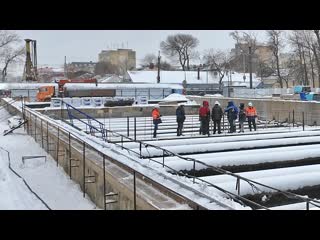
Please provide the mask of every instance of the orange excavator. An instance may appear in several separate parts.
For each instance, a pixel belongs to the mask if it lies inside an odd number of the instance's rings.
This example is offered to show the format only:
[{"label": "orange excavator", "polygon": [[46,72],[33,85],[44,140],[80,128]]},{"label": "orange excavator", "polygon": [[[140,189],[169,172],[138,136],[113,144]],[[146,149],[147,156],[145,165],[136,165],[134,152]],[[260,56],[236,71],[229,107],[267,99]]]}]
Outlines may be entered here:
[{"label": "orange excavator", "polygon": [[63,88],[66,83],[93,83],[97,84],[97,79],[93,78],[89,78],[91,79],[62,79],[55,82],[58,83],[58,89],[55,89],[55,86],[43,86],[38,89],[37,97],[37,101],[40,102],[47,102],[51,101],[51,98],[54,97],[64,97],[64,88]]}]

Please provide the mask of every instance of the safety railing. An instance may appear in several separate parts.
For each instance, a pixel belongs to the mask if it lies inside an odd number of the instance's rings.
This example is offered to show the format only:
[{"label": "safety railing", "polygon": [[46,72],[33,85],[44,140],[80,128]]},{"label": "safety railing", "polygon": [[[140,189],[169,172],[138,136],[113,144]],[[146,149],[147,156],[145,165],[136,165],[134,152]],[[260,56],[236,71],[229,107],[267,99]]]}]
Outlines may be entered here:
[{"label": "safety railing", "polygon": [[[163,151],[162,162],[160,162],[150,157],[146,157],[147,160],[154,162],[169,170],[173,173],[178,175],[187,177],[193,179],[193,183],[200,182],[205,183],[209,186],[215,188],[224,193],[228,196],[235,201],[239,202],[246,202],[254,206],[264,209],[269,209],[262,205],[245,198],[240,195],[240,185],[241,180],[248,183],[252,187],[253,191],[261,192],[257,186],[263,187],[272,190],[281,194],[291,199],[296,199],[306,203],[307,205],[311,204],[317,207],[320,207],[320,202],[318,200],[278,189],[255,181],[241,176],[233,173],[229,171],[207,164],[194,158],[186,157],[180,155],[172,152],[166,149],[154,145],[130,138],[126,136],[119,134],[109,130],[105,130],[111,134],[119,136],[122,140],[127,139],[131,141],[139,144],[139,153],[133,150],[124,146],[122,141],[119,143],[113,143],[120,147],[120,148],[133,153],[142,158],[142,154],[143,146],[146,150],[149,146],[149,148],[154,148]],[[204,166],[217,172],[217,173],[229,175],[236,179],[236,189],[239,193],[236,195],[200,178],[196,177],[196,171],[195,167],[196,163]],[[174,156],[181,160],[193,162],[193,168],[190,172],[194,174],[192,175],[178,171],[165,164],[165,157],[167,157]],[[318,205],[314,203],[318,203]]]},{"label": "safety railing", "polygon": [[[122,140],[122,143],[113,143],[120,147],[141,157],[142,146],[146,147],[153,147],[157,149],[161,149],[168,156],[175,156],[183,160],[188,161],[193,161],[195,167],[195,163],[204,165],[209,168],[213,169],[218,172],[222,174],[226,174],[235,177],[237,180],[236,187],[238,190],[238,194],[233,193],[225,190],[209,182],[199,178],[194,175],[186,174],[171,168],[165,164],[165,154],[162,162],[160,162],[151,158],[147,159],[151,161],[161,165],[174,172],[177,174],[188,177],[193,179],[193,183],[201,182],[205,183],[209,186],[217,189],[225,194],[230,198],[234,200],[243,204],[245,202],[254,206],[264,209],[269,209],[261,205],[243,197],[240,194],[240,181],[244,181],[248,183],[254,189],[259,189],[254,185],[257,185],[274,190],[286,196],[293,198],[298,199],[306,203],[307,209],[309,208],[310,204],[319,207],[314,203],[320,203],[320,202],[314,199],[302,196],[292,193],[280,190],[254,181],[241,176],[207,164],[192,158],[184,157],[169,151],[160,147],[137,140],[131,138],[107,129],[105,129],[107,136],[116,135],[120,137],[124,140],[125,139],[129,140],[129,141],[138,143],[140,151],[136,152],[124,146]],[[37,117],[41,119],[41,122],[46,121],[48,125],[55,128],[59,138],[59,132],[71,137],[71,136],[78,141],[83,144],[84,154],[85,152],[85,148],[88,143],[77,136],[71,132],[59,127],[55,122],[50,122],[50,120],[44,120],[43,116],[28,109],[24,108],[24,116],[28,117],[25,112],[29,112],[30,121],[32,116],[35,120],[35,128],[34,126],[35,138],[36,136]],[[144,177],[149,178],[141,173],[130,168],[131,171],[136,173]],[[30,130],[31,120],[27,128]],[[104,159],[107,157],[102,153]],[[96,149],[97,152],[101,154],[101,152]],[[194,166],[193,173],[196,171]],[[52,133],[51,129],[49,133]],[[57,165],[59,160],[57,159]],[[85,185],[85,179],[83,184]],[[85,186],[83,191],[85,192]],[[105,166],[105,163],[102,164]]]},{"label": "safety railing", "polygon": [[[105,178],[106,167],[106,159],[111,161],[109,157],[100,150],[95,147],[97,146],[88,143],[86,139],[83,139],[76,134],[60,126],[55,121],[47,119],[40,114],[26,107],[25,106],[23,115],[29,120],[27,126],[27,132],[41,145],[43,141],[43,146],[49,153],[53,151],[57,162],[58,167],[60,164],[60,158],[62,155],[68,157],[70,169],[68,173],[71,179],[73,179],[71,168],[81,167],[83,171],[82,174],[82,187],[83,195],[85,198],[86,192],[86,185],[95,182],[90,175],[86,175],[85,170],[87,165],[86,163],[89,150],[99,156],[102,163],[104,178],[104,188],[103,192],[105,201],[104,209],[107,209],[108,204],[116,203],[113,201],[108,201],[106,197],[110,197],[110,193],[105,192],[107,188]],[[138,171],[118,161],[114,161],[112,162],[131,173],[133,177],[134,203],[134,209],[137,209],[137,204],[136,200],[138,196],[138,180],[153,186],[157,186],[168,195],[172,196],[180,202],[187,203],[195,209],[207,209],[185,196],[173,191],[164,185],[154,180],[140,171]],[[82,152],[82,156],[81,163],[74,158],[72,153],[71,148],[75,148],[76,144],[79,152]],[[57,137],[57,145],[56,149],[50,149],[49,133]],[[61,145],[63,141],[69,151],[62,153],[61,150]],[[40,127],[40,130],[35,130]]]},{"label": "safety railing", "polygon": [[[122,148],[120,149],[125,149],[136,154],[142,159],[142,146],[146,148],[151,147],[163,151],[163,160],[160,164],[164,167],[168,168],[175,173],[181,175],[181,171],[177,171],[171,168],[165,164],[165,156],[173,156],[177,157],[182,160],[189,161],[193,161],[193,176],[183,173],[183,176],[192,177],[194,184],[196,179],[201,182],[203,182],[223,192],[236,201],[244,201],[248,201],[255,206],[257,204],[247,199],[244,200],[240,195],[240,180],[247,182],[253,189],[260,190],[256,185],[267,188],[280,193],[287,197],[301,200],[308,204],[312,203],[314,205],[318,207],[318,205],[314,204],[315,202],[320,204],[320,201],[310,198],[302,196],[275,188],[243,177],[239,175],[223,169],[209,165],[193,158],[185,157],[181,156],[166,149],[147,143],[137,140],[136,137],[132,138],[118,133],[111,130],[105,129],[107,138],[106,136],[107,142],[110,135],[117,136],[121,138],[120,144],[112,142]],[[236,178],[236,190],[238,190],[238,195],[234,196],[233,193],[227,191],[217,186],[195,176],[195,163],[203,165],[208,168],[212,169],[220,174],[224,174],[229,175]],[[124,147],[124,138],[132,142],[135,142],[139,144],[139,153],[135,152],[128,148]],[[154,162],[159,163],[159,162],[151,158],[146,158],[149,160]],[[267,208],[259,204],[258,204],[260,208]],[[293,112],[293,126],[294,124],[294,110]],[[134,125],[136,130],[136,120]],[[304,128],[304,120],[303,121],[303,130]],[[302,118],[304,119],[304,111]],[[288,122],[290,118],[288,117]]]}]

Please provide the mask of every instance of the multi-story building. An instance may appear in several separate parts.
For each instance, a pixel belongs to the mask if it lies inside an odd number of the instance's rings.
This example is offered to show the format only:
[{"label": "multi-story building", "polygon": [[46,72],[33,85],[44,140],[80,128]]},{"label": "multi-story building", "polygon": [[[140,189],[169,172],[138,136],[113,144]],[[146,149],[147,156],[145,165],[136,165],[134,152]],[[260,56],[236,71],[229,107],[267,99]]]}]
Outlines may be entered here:
[{"label": "multi-story building", "polygon": [[135,70],[136,68],[136,52],[131,49],[119,49],[115,50],[103,50],[100,52],[98,57],[100,62],[109,62],[112,64],[121,68],[125,71],[130,70]]},{"label": "multi-story building", "polygon": [[[231,49],[231,54],[233,57],[232,63],[231,63],[234,71],[243,72],[249,72],[249,58],[248,51],[249,47],[248,44],[240,43],[236,44],[235,43],[235,48]],[[252,56],[252,71],[257,73],[259,68],[260,69],[262,64],[269,65],[271,66],[274,59],[272,49],[272,47],[268,45],[260,44],[255,45],[255,50]]]},{"label": "multi-story building", "polygon": [[89,62],[72,62],[67,65],[67,70],[73,72],[83,71],[85,72],[94,73],[94,71],[96,64],[96,63],[91,61]]}]

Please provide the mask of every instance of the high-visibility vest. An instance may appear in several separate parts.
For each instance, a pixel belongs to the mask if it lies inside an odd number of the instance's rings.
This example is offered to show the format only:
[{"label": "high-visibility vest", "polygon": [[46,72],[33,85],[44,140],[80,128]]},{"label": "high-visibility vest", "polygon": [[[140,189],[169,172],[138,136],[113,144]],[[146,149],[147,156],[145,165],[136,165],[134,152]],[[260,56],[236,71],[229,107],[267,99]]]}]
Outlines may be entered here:
[{"label": "high-visibility vest", "polygon": [[158,109],[154,109],[152,112],[152,116],[153,120],[160,118],[160,113]]},{"label": "high-visibility vest", "polygon": [[249,117],[257,116],[257,113],[255,107],[247,107],[246,110],[246,116]]}]

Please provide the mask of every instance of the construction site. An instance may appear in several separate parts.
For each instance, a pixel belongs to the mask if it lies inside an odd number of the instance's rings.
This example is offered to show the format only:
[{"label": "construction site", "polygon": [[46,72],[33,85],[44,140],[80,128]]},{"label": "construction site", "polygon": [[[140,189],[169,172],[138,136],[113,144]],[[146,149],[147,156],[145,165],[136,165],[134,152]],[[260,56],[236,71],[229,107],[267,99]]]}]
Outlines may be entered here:
[{"label": "construction site", "polygon": [[[30,183],[37,178],[40,182],[42,171],[61,171],[68,179],[68,184],[75,184],[74,197],[80,194],[84,202],[79,202],[77,209],[129,210],[318,210],[320,206],[320,103],[311,101],[253,98],[233,98],[220,95],[212,96],[183,95],[184,87],[178,84],[98,84],[96,79],[66,79],[53,83],[38,83],[37,74],[37,49],[35,40],[26,39],[26,59],[24,75],[25,82],[3,90],[0,102],[0,119],[3,125],[9,125],[2,134],[1,160],[8,161],[8,168],[24,181],[39,203],[35,208],[40,209],[73,209],[72,204],[54,202],[54,198],[64,198],[61,181],[52,182],[57,188],[56,195],[45,191],[46,187]],[[232,100],[236,105],[253,103],[257,110],[256,132],[249,130],[248,122],[244,122],[244,132],[229,132],[230,124],[224,112],[221,121],[221,134],[213,134],[213,121],[209,122],[209,134],[200,134],[199,108],[205,100],[212,109],[217,100],[224,107]],[[25,142],[30,150],[30,154],[15,152],[14,147],[9,150],[4,147],[7,138],[14,141],[22,136],[27,137]],[[176,108],[182,103],[185,109],[185,119],[182,136],[177,136]],[[156,138],[153,134],[154,125],[151,113],[156,106],[160,110],[162,122],[159,126]],[[37,146],[38,152],[31,150],[32,146]],[[27,168],[32,168],[32,174],[28,173]],[[236,126],[240,125],[237,118]]]}]

